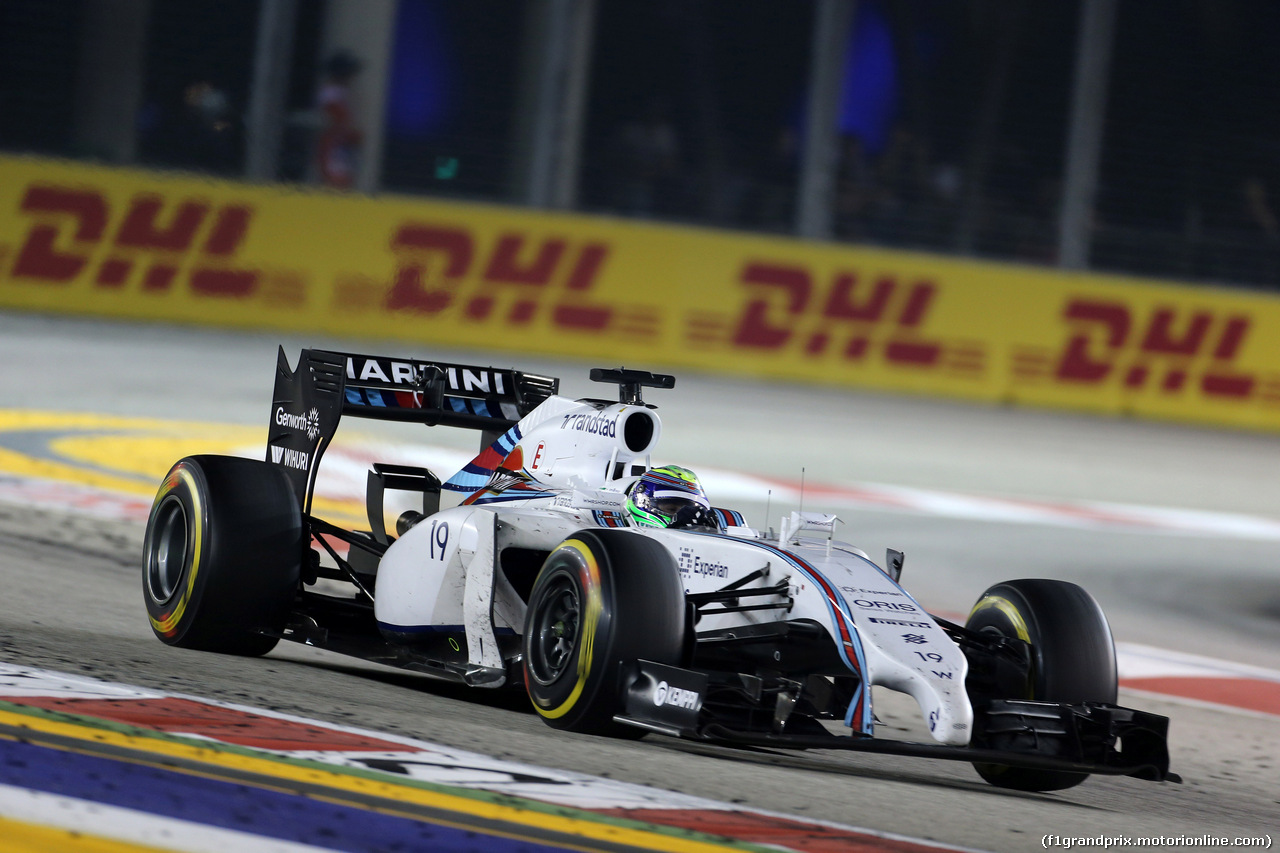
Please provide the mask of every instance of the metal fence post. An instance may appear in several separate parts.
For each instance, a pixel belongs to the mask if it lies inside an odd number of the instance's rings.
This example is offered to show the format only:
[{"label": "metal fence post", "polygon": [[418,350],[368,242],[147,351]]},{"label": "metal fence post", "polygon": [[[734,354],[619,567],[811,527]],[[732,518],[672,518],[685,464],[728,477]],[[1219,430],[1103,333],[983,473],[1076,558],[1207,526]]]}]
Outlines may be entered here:
[{"label": "metal fence post", "polygon": [[283,129],[286,95],[292,58],[293,34],[296,12],[296,0],[262,0],[255,49],[253,78],[246,125],[246,178],[264,182],[276,180]]},{"label": "metal fence post", "polygon": [[1058,251],[1059,265],[1064,268],[1083,269],[1088,267],[1091,244],[1092,213],[1097,187],[1107,97],[1108,73],[1112,49],[1116,8],[1116,0],[1086,0],[1082,9],[1064,171],[1062,205],[1059,223]]},{"label": "metal fence post", "polygon": [[812,56],[804,144],[802,152],[796,227],[798,236],[813,239],[830,239],[832,235],[834,192],[838,169],[838,126],[849,37],[856,0],[817,0],[812,40]]},{"label": "metal fence post", "polygon": [[542,17],[538,31],[542,35],[536,70],[531,136],[528,142],[527,178],[524,201],[531,206],[570,209],[576,202],[596,0],[539,0],[533,7]]}]

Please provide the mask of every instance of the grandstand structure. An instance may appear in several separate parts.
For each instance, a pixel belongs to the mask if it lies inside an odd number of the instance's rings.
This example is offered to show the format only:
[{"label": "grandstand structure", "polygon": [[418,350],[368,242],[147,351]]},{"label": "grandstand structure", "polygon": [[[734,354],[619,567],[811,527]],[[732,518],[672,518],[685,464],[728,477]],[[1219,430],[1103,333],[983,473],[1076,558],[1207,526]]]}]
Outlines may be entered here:
[{"label": "grandstand structure", "polygon": [[1280,286],[1280,136],[1274,109],[1280,78],[1280,7],[1265,0],[1147,2],[1132,0],[385,0],[5,0],[0,9],[0,151],[203,173],[263,183],[316,183],[316,151],[326,118],[317,101],[327,62],[342,51],[360,63],[347,94],[359,136],[351,192],[420,196],[592,213],[1038,265],[1274,290]]}]

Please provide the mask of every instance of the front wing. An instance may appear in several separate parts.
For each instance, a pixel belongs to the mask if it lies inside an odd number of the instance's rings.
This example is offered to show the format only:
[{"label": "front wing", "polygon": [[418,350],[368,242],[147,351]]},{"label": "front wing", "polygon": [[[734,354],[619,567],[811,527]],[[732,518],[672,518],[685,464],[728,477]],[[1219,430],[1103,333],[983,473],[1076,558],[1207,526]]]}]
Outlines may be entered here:
[{"label": "front wing", "polygon": [[[758,687],[740,675],[698,672],[641,660],[635,662],[622,683],[623,712],[615,717],[616,722],[672,736],[726,745],[802,749],[838,749],[1091,774],[1130,776],[1151,781],[1182,782],[1181,778],[1170,770],[1167,744],[1168,718],[1107,703],[1064,704],[1023,700],[992,700],[975,708],[974,732],[969,746],[954,746],[876,738],[855,733],[848,735],[834,735],[811,719],[790,715],[801,690],[775,692],[763,701]],[[727,681],[748,704],[754,698],[763,714],[764,725],[740,726],[746,715],[729,722],[703,705],[709,689],[724,688]]]}]

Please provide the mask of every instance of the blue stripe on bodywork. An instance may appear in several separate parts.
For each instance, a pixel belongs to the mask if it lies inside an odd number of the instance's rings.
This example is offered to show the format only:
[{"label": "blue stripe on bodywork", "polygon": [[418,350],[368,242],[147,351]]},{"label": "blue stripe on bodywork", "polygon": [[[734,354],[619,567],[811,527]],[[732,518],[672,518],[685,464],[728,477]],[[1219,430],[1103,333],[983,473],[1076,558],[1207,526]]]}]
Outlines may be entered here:
[{"label": "blue stripe on bodywork", "polygon": [[485,496],[473,500],[471,505],[479,505],[541,498],[553,496],[554,492],[546,491],[523,491],[512,490],[498,494]]},{"label": "blue stripe on bodywork", "polygon": [[463,470],[455,474],[445,486],[451,490],[458,491],[473,492],[484,487],[488,482],[490,475],[486,473],[475,473]]},{"label": "blue stripe on bodywork", "polygon": [[630,526],[627,515],[621,512],[610,510],[597,510],[593,512],[593,517],[597,524],[606,527],[614,528]]},{"label": "blue stripe on bodywork", "polygon": [[712,511],[716,516],[721,528],[733,526],[745,526],[745,517],[738,511],[713,507]]},{"label": "blue stripe on bodywork", "polygon": [[698,535],[703,535],[753,546],[774,554],[805,575],[823,591],[823,598],[834,627],[838,630],[837,620],[844,619],[855,657],[850,659],[839,636],[833,637],[841,658],[845,665],[859,677],[859,684],[845,716],[845,724],[851,726],[856,712],[861,706],[862,716],[861,734],[872,736],[874,726],[869,685],[869,675],[864,652],[856,624],[844,598],[836,591],[836,587],[815,568],[800,558],[767,543],[712,533],[701,533],[690,531]]},{"label": "blue stripe on bodywork", "polygon": [[442,488],[453,491],[474,492],[487,484],[489,476],[495,471],[477,464],[477,460],[491,450],[499,456],[499,461],[511,452],[523,435],[517,423],[494,441],[489,447],[442,484]]}]

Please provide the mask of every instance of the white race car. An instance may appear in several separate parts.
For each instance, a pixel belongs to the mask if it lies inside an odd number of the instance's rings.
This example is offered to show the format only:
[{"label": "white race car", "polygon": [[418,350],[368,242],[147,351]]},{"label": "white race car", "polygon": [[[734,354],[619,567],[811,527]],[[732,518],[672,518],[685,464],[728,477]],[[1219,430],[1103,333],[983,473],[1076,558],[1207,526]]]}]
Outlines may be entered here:
[{"label": "white race car", "polygon": [[[855,546],[836,540],[834,516],[790,512],[776,532],[747,528],[740,513],[711,506],[692,471],[650,465],[662,426],[642,387],[673,388],[674,377],[624,369],[591,371],[591,379],[619,386],[618,400],[562,398],[558,380],[517,371],[304,349],[296,371],[280,351],[265,461],[199,455],[176,462],[158,491],[145,536],[143,583],[149,621],[157,637],[172,645],[243,654],[264,654],[283,638],[484,688],[523,688],[546,723],[569,731],[619,734],[652,732],[725,744],[874,751],[970,761],[992,785],[1028,790],[1065,789],[1096,773],[1179,781],[1168,769],[1167,718],[1116,706],[1117,679],[1112,635],[1098,604],[1077,585],[1045,579],[1008,581],[983,592],[964,626],[930,615],[899,583],[903,556],[891,549],[882,568]],[[375,463],[368,475],[368,531],[348,531],[311,514],[316,471],[343,415],[478,429],[482,434],[480,455],[444,483],[425,469]],[[934,742],[906,742],[875,737],[871,685],[907,693],[917,701]],[[384,498],[387,489],[420,493],[423,507],[400,515],[394,536],[385,529]],[[441,489],[464,494],[460,504],[441,510]]]}]

